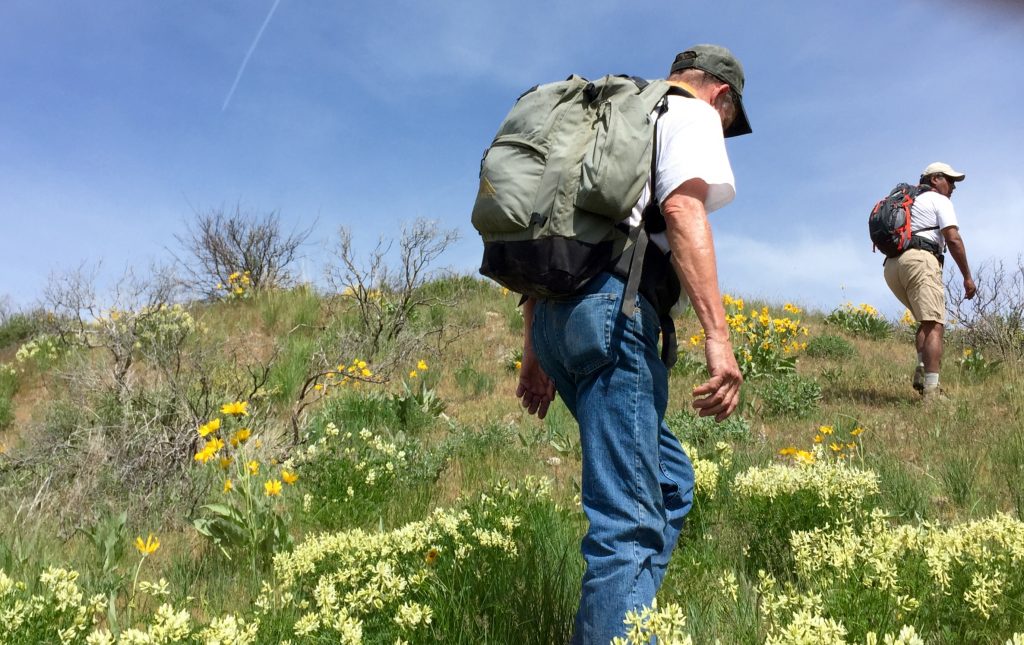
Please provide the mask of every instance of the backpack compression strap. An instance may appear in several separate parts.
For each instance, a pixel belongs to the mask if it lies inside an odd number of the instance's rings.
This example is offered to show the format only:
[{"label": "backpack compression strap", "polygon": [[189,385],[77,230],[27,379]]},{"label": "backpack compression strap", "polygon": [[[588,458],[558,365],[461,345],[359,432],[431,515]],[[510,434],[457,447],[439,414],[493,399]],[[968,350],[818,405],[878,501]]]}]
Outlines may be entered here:
[{"label": "backpack compression strap", "polygon": [[[635,312],[637,295],[639,291],[643,263],[649,238],[646,224],[651,220],[647,213],[653,204],[660,219],[660,206],[657,200],[657,149],[658,133],[657,121],[668,108],[668,95],[672,94],[694,99],[693,93],[678,85],[672,84],[660,104],[653,133],[651,167],[651,185],[650,202],[641,215],[641,223],[629,233],[629,241],[633,243],[631,253],[621,256],[615,266],[615,273],[627,276],[627,283],[623,296],[622,313],[631,319]],[[664,223],[662,218],[660,230],[664,230]]]},{"label": "backpack compression strap", "polygon": [[[646,227],[654,218],[648,213],[653,209],[660,222],[660,230],[664,230],[664,221],[661,217],[656,188],[657,182],[656,166],[657,154],[657,124],[656,122],[652,142],[651,183],[651,193],[649,202],[642,212],[640,223],[630,231],[629,238],[632,243],[631,252],[623,254],[615,265],[614,272],[626,276],[626,283],[623,294],[622,313],[631,319],[635,313],[636,304],[649,237]],[[677,361],[678,346],[674,323],[670,312],[658,313],[662,336],[661,359],[669,370]],[[669,92],[692,98],[691,94],[680,88],[671,88]],[[658,119],[668,109],[667,98],[659,110]],[[669,263],[668,271],[674,270]],[[657,303],[651,303],[658,307]]]}]

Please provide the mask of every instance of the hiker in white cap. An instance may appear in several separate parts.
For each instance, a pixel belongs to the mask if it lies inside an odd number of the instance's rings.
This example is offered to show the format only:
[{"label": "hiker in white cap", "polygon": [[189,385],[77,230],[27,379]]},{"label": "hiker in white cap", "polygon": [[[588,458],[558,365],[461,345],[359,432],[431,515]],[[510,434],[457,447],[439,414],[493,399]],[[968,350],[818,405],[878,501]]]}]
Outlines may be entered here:
[{"label": "hiker in white cap", "polygon": [[936,162],[928,165],[922,173],[920,183],[924,191],[915,198],[911,208],[912,239],[908,249],[898,256],[886,260],[884,270],[886,282],[894,294],[910,311],[919,325],[916,335],[918,362],[913,379],[913,386],[928,400],[944,398],[939,389],[939,372],[943,349],[943,336],[946,319],[945,293],[942,272],[944,254],[947,248],[963,276],[964,295],[968,299],[974,298],[976,290],[968,262],[964,243],[959,232],[958,221],[950,198],[958,182],[964,180],[965,174],[942,162]]}]

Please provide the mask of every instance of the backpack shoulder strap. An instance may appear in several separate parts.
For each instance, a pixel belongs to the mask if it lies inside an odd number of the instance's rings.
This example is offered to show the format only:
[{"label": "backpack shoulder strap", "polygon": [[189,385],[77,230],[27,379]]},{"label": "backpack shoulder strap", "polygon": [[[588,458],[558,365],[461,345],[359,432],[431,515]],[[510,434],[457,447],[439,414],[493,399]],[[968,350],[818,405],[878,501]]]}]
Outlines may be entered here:
[{"label": "backpack shoulder strap", "polygon": [[[930,186],[923,184],[918,184],[914,189],[912,196],[914,199],[918,196],[927,192],[932,192],[933,190]],[[934,226],[918,229],[914,229],[911,231],[911,235],[921,232],[936,230],[940,230],[938,224]]]}]

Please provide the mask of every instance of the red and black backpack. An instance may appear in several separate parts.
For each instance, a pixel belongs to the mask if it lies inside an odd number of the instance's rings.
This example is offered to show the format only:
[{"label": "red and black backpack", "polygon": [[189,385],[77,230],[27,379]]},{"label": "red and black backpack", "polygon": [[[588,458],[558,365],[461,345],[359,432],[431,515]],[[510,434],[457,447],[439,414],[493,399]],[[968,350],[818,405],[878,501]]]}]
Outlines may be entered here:
[{"label": "red and black backpack", "polygon": [[879,250],[889,258],[898,256],[908,249],[927,245],[917,245],[913,243],[915,233],[930,230],[937,230],[938,226],[929,227],[924,229],[912,230],[911,223],[911,207],[916,197],[922,193],[931,190],[929,186],[899,183],[889,194],[875,205],[870,214],[868,224],[870,237],[875,249]]}]

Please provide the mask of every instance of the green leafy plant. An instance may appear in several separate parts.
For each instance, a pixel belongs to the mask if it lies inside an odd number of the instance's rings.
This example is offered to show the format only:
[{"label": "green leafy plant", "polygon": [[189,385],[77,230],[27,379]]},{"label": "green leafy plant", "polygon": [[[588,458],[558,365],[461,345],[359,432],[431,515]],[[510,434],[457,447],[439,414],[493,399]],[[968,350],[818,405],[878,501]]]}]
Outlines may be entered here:
[{"label": "green leafy plant", "polygon": [[879,340],[888,337],[894,328],[872,305],[862,304],[855,306],[849,302],[832,311],[825,319],[825,323],[839,328],[853,335]]},{"label": "green leafy plant", "polygon": [[815,380],[802,377],[795,374],[790,374],[779,376],[773,376],[766,379],[759,384],[758,391],[763,407],[763,413],[768,416],[776,417],[785,416],[797,418],[805,418],[817,411],[822,392],[821,387]]},{"label": "green leafy plant", "polygon": [[829,334],[815,337],[811,339],[808,343],[806,352],[809,356],[817,358],[827,358],[837,360],[846,360],[853,357],[856,353],[856,350],[852,344],[843,337]]},{"label": "green leafy plant", "polygon": [[981,351],[974,350],[973,348],[964,348],[960,357],[957,362],[962,375],[972,382],[979,382],[986,379],[997,372],[1000,368],[1002,364],[1002,360],[998,359],[994,360],[989,360],[984,357]]}]

